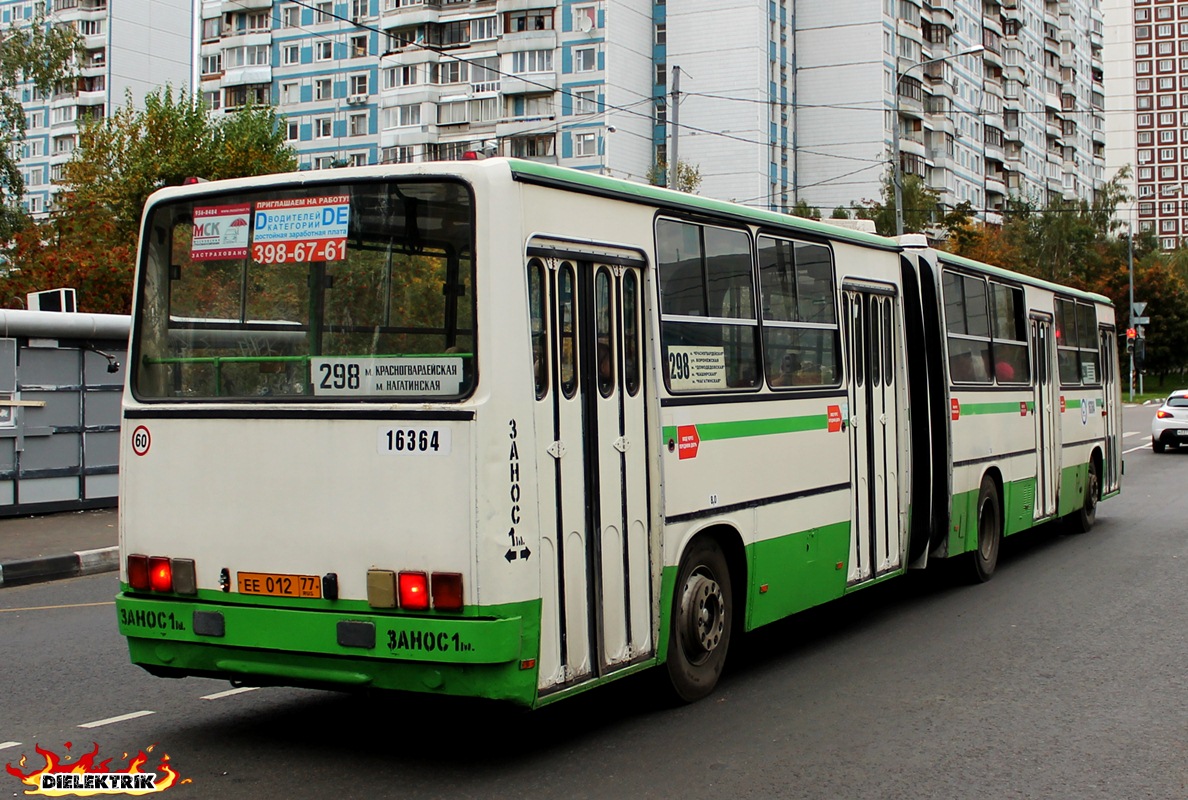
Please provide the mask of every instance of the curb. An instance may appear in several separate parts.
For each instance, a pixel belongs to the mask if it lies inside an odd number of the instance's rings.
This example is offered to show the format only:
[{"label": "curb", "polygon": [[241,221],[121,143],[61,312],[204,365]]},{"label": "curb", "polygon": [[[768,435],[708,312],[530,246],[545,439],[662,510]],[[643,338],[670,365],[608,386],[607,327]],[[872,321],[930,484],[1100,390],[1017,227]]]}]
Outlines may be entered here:
[{"label": "curb", "polygon": [[40,582],[115,571],[119,568],[118,546],[112,546],[60,555],[14,560],[0,564],[0,587]]}]

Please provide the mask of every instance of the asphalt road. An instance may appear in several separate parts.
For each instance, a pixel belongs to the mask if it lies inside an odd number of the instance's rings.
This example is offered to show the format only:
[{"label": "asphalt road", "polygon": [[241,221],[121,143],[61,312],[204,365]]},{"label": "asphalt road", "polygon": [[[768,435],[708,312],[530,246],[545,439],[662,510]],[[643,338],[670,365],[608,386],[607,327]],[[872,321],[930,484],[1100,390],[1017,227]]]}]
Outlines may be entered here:
[{"label": "asphalt road", "polygon": [[[661,701],[650,676],[639,676],[531,714],[485,704],[367,697],[288,689],[239,690],[217,681],[156,679],[130,665],[113,616],[114,575],[0,590],[0,764],[41,766],[35,743],[57,755],[99,751],[117,770],[128,755],[150,747],[148,769],[164,756],[187,783],[168,790],[168,797],[271,798],[945,798],[1077,798],[1183,800],[1188,794],[1188,596],[1183,569],[1188,565],[1188,452],[1151,453],[1148,409],[1127,409],[1124,495],[1100,505],[1097,529],[1080,537],[1045,529],[1007,540],[993,581],[966,587],[943,576],[916,573],[747,636],[715,695],[695,705],[671,709]],[[22,791],[17,779],[0,771],[0,793]]]}]

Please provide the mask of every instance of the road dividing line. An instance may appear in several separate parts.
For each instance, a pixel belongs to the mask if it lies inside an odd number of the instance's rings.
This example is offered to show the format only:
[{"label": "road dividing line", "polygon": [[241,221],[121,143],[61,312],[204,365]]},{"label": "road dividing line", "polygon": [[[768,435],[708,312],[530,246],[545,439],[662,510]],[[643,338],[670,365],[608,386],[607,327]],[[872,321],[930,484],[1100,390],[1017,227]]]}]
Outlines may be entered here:
[{"label": "road dividing line", "polygon": [[125,721],[149,715],[156,713],[149,710],[144,710],[92,722],[81,724],[77,727],[90,729]]},{"label": "road dividing line", "polygon": [[247,692],[254,691],[260,687],[239,687],[205,696],[204,696],[199,699],[208,700],[215,700]]},{"label": "road dividing line", "polygon": [[1152,449],[1150,444],[1143,444],[1143,445],[1126,450],[1122,451],[1123,455],[1131,453],[1136,451],[1143,450],[1148,450]]},{"label": "road dividing line", "polygon": [[12,741],[6,742],[0,742],[0,750],[18,746],[19,746],[23,743]]},{"label": "road dividing line", "polygon": [[1124,438],[1139,435],[1141,435],[1142,431],[1130,431],[1128,432],[1124,432],[1123,435]]}]

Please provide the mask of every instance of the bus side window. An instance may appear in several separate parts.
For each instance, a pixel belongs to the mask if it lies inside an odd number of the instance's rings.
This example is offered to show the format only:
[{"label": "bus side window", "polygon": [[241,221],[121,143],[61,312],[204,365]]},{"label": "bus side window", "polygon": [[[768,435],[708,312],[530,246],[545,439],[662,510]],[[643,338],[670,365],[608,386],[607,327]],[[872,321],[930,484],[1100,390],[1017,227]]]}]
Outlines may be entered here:
[{"label": "bus side window", "polygon": [[544,283],[544,266],[539,260],[534,259],[529,263],[528,276],[531,347],[532,352],[534,381],[536,398],[541,399],[546,396],[548,389],[548,346],[546,312],[547,300]]},{"label": "bus side window", "polygon": [[623,303],[623,344],[624,386],[629,395],[634,396],[639,392],[641,371],[640,367],[638,285],[635,272],[629,269],[624,275],[622,285]]},{"label": "bus side window", "polygon": [[559,387],[566,399],[575,397],[578,385],[575,292],[574,266],[567,262],[560,267],[558,279],[558,295],[559,339],[560,343],[559,362],[560,366]]},{"label": "bus side window", "polygon": [[613,393],[615,382],[614,344],[611,331],[612,307],[610,273],[603,267],[597,271],[595,278],[595,320],[597,347],[597,381],[600,394],[604,397],[609,397]]}]

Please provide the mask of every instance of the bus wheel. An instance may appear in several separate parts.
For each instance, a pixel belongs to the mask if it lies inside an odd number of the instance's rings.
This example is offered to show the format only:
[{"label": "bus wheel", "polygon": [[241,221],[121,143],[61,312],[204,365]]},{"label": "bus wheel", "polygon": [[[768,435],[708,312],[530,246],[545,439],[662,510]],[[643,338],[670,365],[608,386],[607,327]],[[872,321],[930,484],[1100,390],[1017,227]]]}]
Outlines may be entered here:
[{"label": "bus wheel", "polygon": [[682,701],[693,702],[708,695],[716,685],[724,665],[732,631],[733,602],[731,581],[725,557],[718,543],[710,537],[699,537],[688,549],[681,561],[673,602],[672,621],[666,659],[668,674],[675,693]]},{"label": "bus wheel", "polygon": [[1095,524],[1097,507],[1100,491],[1100,484],[1096,462],[1089,461],[1085,495],[1082,507],[1077,511],[1069,515],[1069,530],[1074,533],[1085,533],[1090,531]]},{"label": "bus wheel", "polygon": [[992,478],[987,476],[983,479],[977,503],[977,547],[972,556],[974,570],[973,575],[977,582],[987,582],[993,575],[996,568],[1002,536],[1002,521],[1001,506],[996,485]]}]

